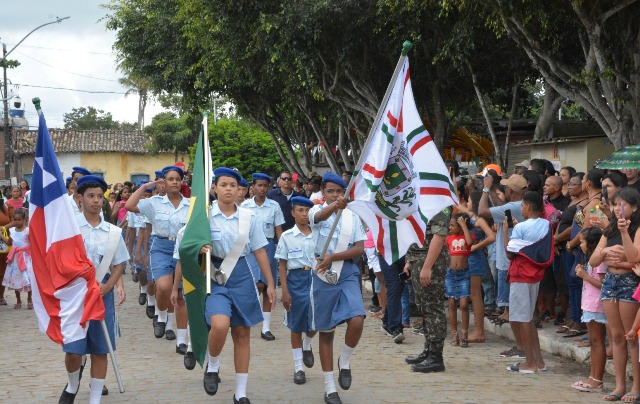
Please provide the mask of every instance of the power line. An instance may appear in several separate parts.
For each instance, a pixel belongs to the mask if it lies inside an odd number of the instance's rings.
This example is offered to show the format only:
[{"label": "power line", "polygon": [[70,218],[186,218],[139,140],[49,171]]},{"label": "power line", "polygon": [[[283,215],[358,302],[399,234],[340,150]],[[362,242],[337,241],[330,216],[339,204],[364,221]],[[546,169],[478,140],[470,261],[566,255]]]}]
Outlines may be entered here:
[{"label": "power line", "polygon": [[109,79],[90,76],[65,70],[42,61],[25,54],[19,51],[14,51],[28,58],[44,65],[55,69],[60,70],[66,73],[78,76],[97,80],[114,82],[118,82],[118,80]]},{"label": "power line", "polygon": [[[51,50],[55,51],[72,52],[83,53],[101,55],[110,55],[111,57],[112,53],[110,52],[99,52],[82,50],[74,49],[67,49],[51,48],[39,46],[35,46],[27,45],[22,44],[21,47],[26,47],[40,49]],[[16,44],[12,44],[6,43],[11,46]]]},{"label": "power line", "polygon": [[102,91],[84,90],[68,88],[57,87],[43,86],[36,85],[20,84],[14,84],[16,85],[24,87],[28,87],[48,89],[71,91],[84,93],[99,94],[114,94],[127,95],[127,93],[125,92],[107,91]]}]

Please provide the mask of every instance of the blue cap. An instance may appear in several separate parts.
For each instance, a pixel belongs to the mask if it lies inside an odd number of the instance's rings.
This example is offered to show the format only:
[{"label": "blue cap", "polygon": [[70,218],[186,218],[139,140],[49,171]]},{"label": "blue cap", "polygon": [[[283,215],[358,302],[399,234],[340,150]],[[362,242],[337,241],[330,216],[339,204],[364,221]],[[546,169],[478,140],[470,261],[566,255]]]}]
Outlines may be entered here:
[{"label": "blue cap", "polygon": [[168,166],[162,169],[162,177],[164,177],[168,172],[173,171],[177,172],[182,180],[184,177],[184,172],[180,167],[174,166]]},{"label": "blue cap", "polygon": [[66,177],[66,183],[70,183],[72,181],[72,177]]},{"label": "blue cap", "polygon": [[157,170],[156,172],[155,170],[155,174],[156,178],[162,178],[163,176],[163,171],[161,170]]},{"label": "blue cap", "polygon": [[243,178],[241,178],[239,182],[239,186],[241,187],[245,187],[245,188],[249,187],[249,185],[248,181],[247,181]]},{"label": "blue cap", "polygon": [[340,175],[333,173],[328,172],[323,175],[322,179],[326,182],[331,182],[336,184],[346,189],[347,185]]},{"label": "blue cap", "polygon": [[269,184],[272,180],[272,178],[266,174],[262,173],[256,173],[252,174],[252,179],[255,181],[260,180],[264,180],[269,182]]},{"label": "blue cap", "polygon": [[151,182],[148,180],[143,180],[137,185],[140,187],[145,184]]},{"label": "blue cap", "polygon": [[297,206],[295,205],[308,207],[310,208],[314,206],[314,203],[309,199],[305,197],[299,196],[295,196],[291,198],[291,202],[293,206]]},{"label": "blue cap", "polygon": [[92,184],[96,184],[104,190],[102,191],[106,191],[108,186],[104,179],[94,175],[85,175],[77,180],[77,184],[78,188],[82,187],[83,185]]},{"label": "blue cap", "polygon": [[76,167],[72,167],[72,175],[73,177],[73,173],[79,173],[85,176],[87,175],[91,175],[91,172],[87,169],[83,167],[79,166],[74,166]]},{"label": "blue cap", "polygon": [[214,176],[217,178],[223,176],[225,176],[233,178],[239,183],[241,182],[241,176],[235,171],[231,169],[224,167],[219,167],[214,170]]}]

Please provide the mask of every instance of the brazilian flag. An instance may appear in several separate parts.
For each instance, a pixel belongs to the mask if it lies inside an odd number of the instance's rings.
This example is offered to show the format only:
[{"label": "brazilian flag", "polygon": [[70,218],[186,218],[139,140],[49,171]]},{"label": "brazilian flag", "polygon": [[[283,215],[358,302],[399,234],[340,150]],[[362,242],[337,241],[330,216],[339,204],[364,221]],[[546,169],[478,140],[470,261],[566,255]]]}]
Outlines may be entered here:
[{"label": "brazilian flag", "polygon": [[196,151],[193,169],[190,208],[186,226],[182,240],[179,247],[179,254],[183,277],[184,296],[186,300],[193,353],[198,363],[203,367],[208,340],[208,330],[204,313],[206,294],[206,285],[208,281],[203,273],[204,259],[199,260],[201,247],[211,243],[209,223],[209,192],[212,175],[212,164],[208,138],[207,121],[208,115],[205,111]]}]

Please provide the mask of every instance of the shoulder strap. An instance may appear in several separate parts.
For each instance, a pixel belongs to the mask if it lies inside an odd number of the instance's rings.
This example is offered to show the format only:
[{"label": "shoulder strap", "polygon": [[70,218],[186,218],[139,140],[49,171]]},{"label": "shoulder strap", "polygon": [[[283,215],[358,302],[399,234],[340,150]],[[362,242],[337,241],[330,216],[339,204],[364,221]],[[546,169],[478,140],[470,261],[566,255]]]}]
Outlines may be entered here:
[{"label": "shoulder strap", "polygon": [[118,227],[110,224],[109,229],[109,233],[107,247],[99,266],[96,269],[96,279],[100,284],[108,271],[118,246],[118,244],[122,236],[122,230]]},{"label": "shoulder strap", "polygon": [[226,275],[228,280],[229,279],[234,269],[236,264],[245,248],[249,234],[252,213],[249,209],[238,207],[239,218],[238,235],[235,243],[221,264],[220,268]]},{"label": "shoulder strap", "polygon": [[[351,211],[345,208],[342,213],[340,231],[334,252],[341,252],[346,250],[351,239],[353,231],[353,215]],[[330,270],[336,273],[336,279],[339,280],[344,261],[336,261],[332,263]],[[327,280],[326,275],[327,272],[321,274],[317,273],[318,277],[325,282],[332,283]]]}]

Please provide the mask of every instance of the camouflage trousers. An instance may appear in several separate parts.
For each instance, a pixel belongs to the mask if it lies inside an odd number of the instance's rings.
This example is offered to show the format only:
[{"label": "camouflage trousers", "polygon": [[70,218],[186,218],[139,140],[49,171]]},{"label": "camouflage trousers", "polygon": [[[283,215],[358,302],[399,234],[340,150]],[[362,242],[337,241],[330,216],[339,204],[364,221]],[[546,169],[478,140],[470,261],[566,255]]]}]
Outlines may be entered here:
[{"label": "camouflage trousers", "polygon": [[411,278],[414,291],[415,302],[423,318],[423,325],[425,333],[425,348],[441,353],[443,348],[443,342],[447,334],[447,320],[444,303],[445,299],[444,291],[445,289],[445,275],[448,268],[449,257],[444,245],[444,249],[436,261],[432,270],[432,276],[430,285],[426,288],[421,285],[420,280],[420,273],[426,257],[426,253],[416,254],[407,254],[406,258],[411,274]]}]

